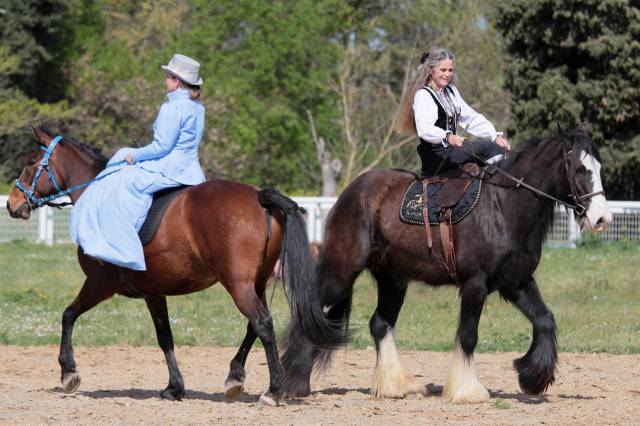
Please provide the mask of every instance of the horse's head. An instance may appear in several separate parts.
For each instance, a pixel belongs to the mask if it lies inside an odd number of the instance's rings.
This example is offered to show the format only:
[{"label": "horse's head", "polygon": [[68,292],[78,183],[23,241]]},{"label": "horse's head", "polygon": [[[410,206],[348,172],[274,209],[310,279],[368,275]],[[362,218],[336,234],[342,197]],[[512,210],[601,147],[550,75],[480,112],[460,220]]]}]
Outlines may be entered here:
[{"label": "horse's head", "polygon": [[65,178],[60,174],[63,168],[57,167],[57,163],[63,155],[60,138],[55,138],[38,128],[32,127],[39,149],[33,152],[28,158],[22,172],[11,191],[7,203],[7,208],[12,218],[28,219],[32,210],[44,204],[41,200],[46,196],[56,193],[65,182]]},{"label": "horse's head", "polygon": [[578,208],[574,210],[581,220],[581,227],[597,231],[603,231],[612,221],[612,215],[607,205],[600,174],[601,168],[600,157],[596,148],[587,132],[582,127],[570,133],[559,132],[558,137],[563,144],[563,159],[567,175],[569,190],[569,202]]}]

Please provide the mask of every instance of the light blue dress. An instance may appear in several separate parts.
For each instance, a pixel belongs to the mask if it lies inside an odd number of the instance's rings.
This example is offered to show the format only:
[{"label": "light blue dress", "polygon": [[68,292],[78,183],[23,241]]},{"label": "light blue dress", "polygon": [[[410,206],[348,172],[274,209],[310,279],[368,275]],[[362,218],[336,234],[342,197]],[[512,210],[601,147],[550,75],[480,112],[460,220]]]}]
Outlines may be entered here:
[{"label": "light blue dress", "polygon": [[[154,141],[150,144],[139,149],[127,148],[120,149],[110,160],[106,169],[97,176],[105,176],[88,187],[76,203],[71,212],[70,223],[71,238],[89,255],[116,265],[136,270],[146,270],[143,249],[138,233],[145,220],[155,192],[172,186],[199,184],[205,180],[198,158],[198,147],[204,131],[204,107],[198,102],[190,99],[188,90],[180,89],[168,94],[168,101],[163,104],[154,123]],[[135,162],[132,166],[120,164],[130,151]]]}]

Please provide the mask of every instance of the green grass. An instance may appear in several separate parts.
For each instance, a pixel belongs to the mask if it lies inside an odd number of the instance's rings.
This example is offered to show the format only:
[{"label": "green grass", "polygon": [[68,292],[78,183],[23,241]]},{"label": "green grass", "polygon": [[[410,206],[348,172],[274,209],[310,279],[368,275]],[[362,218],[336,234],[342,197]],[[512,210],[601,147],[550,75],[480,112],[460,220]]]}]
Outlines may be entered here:
[{"label": "green grass", "polygon": [[493,403],[493,407],[499,410],[511,409],[512,408],[510,404],[499,398],[497,398]]},{"label": "green grass", "polygon": [[[558,342],[560,351],[584,352],[640,353],[640,247],[632,245],[601,245],[574,249],[545,249],[536,277],[546,302],[554,312],[558,326]],[[53,247],[17,242],[0,245],[0,344],[29,345],[55,344],[59,342],[61,315],[67,305],[72,302],[84,279],[77,263],[74,246],[60,245]],[[190,295],[169,298],[170,317],[176,343],[180,345],[213,345],[238,346],[245,333],[246,321],[236,309],[230,297],[221,285],[217,285],[205,291]],[[456,290],[450,287],[436,289],[415,283],[410,288],[398,321],[397,333],[398,345],[406,349],[452,350],[459,307]],[[116,296],[81,316],[75,326],[74,345],[108,345],[113,344],[156,345],[155,333],[144,302]],[[516,309],[493,294],[488,298],[480,323],[478,351],[526,351],[531,340],[531,326]],[[368,330],[368,322],[377,302],[375,287],[367,274],[363,274],[356,283],[351,323],[356,329],[353,347],[364,347],[372,345]],[[288,310],[279,285],[271,307],[277,329],[282,329],[288,317]]]}]

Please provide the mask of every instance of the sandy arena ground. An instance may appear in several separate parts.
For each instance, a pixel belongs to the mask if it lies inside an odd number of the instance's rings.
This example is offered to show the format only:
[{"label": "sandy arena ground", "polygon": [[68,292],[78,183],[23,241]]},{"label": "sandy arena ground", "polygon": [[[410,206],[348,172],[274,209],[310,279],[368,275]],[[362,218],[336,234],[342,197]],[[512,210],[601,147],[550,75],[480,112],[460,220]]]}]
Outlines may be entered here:
[{"label": "sandy arena ground", "polygon": [[3,346],[0,355],[0,424],[341,424],[585,424],[640,424],[640,356],[616,356],[604,354],[561,354],[558,379],[546,395],[534,397],[521,394],[511,363],[520,353],[480,354],[476,356],[479,378],[491,393],[491,401],[483,404],[460,406],[445,402],[440,395],[451,357],[448,353],[401,351],[404,366],[426,385],[427,396],[415,396],[400,400],[381,400],[368,394],[375,360],[374,350],[340,351],[328,373],[312,382],[312,396],[306,399],[288,400],[284,406],[272,408],[258,404],[258,397],[269,386],[264,351],[254,348],[248,359],[245,392],[234,401],[225,401],[223,384],[228,372],[228,364],[235,353],[234,348],[205,348],[181,347],[176,351],[187,389],[182,402],[163,401],[158,395],[169,380],[161,349],[153,347],[132,347],[76,348],[75,353],[82,384],[76,394],[66,395],[61,391],[56,347],[21,347]]}]

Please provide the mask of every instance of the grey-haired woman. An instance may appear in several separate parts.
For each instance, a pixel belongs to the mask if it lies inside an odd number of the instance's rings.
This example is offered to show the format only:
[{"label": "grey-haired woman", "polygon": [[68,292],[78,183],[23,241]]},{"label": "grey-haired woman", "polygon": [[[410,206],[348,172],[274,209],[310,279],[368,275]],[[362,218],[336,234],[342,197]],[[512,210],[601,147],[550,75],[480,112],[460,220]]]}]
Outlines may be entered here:
[{"label": "grey-haired woman", "polygon": [[[414,134],[419,137],[418,152],[421,159],[423,176],[427,177],[451,168],[455,168],[466,162],[477,162],[472,154],[485,158],[491,163],[502,158],[502,149],[509,150],[510,146],[508,142],[483,115],[478,113],[466,103],[455,86],[455,56],[448,49],[434,48],[427,54],[423,54],[421,59],[422,67],[420,74],[407,89],[397,117],[396,127],[398,131],[408,134]],[[458,135],[458,128],[464,128],[472,135],[487,140],[472,142],[466,141],[462,135]]]}]

